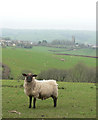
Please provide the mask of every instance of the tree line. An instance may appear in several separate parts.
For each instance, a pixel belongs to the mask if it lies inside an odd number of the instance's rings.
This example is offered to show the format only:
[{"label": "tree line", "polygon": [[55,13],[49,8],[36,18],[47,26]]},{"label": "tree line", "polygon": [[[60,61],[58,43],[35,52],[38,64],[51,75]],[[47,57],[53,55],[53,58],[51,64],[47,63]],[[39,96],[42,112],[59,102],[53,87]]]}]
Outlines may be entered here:
[{"label": "tree line", "polygon": [[74,67],[67,70],[54,69],[50,69],[45,71],[40,72],[39,76],[38,74],[38,79],[42,80],[43,79],[48,79],[46,80],[50,79],[54,79],[58,81],[67,82],[82,82],[95,83],[96,81],[96,69],[91,67],[86,66],[84,63],[79,63],[74,66]]},{"label": "tree line", "polygon": [[[95,68],[86,66],[84,63],[80,63],[76,64],[73,68],[67,69],[55,69],[55,68],[42,71],[39,73],[37,79],[41,80],[46,79],[46,80],[53,79],[57,81],[66,82],[82,82],[95,83],[96,81],[97,75],[96,73],[97,69]],[[4,79],[15,79],[11,77],[11,71],[9,67],[3,64],[2,67],[2,76],[1,75],[0,73],[0,78],[1,80],[1,76],[3,80]],[[20,74],[21,75],[17,76],[17,80],[24,80],[24,77]],[[24,72],[25,73],[32,73],[32,71],[28,70],[23,70],[22,73]]]}]

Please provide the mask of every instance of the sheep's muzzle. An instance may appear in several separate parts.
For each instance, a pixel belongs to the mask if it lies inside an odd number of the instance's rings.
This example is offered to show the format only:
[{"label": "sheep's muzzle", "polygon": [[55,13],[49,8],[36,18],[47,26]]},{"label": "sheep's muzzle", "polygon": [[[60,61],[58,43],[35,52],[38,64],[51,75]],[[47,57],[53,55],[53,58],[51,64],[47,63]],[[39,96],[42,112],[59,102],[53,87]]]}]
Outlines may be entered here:
[{"label": "sheep's muzzle", "polygon": [[32,80],[32,76],[27,76],[26,78],[27,82],[31,82]]}]

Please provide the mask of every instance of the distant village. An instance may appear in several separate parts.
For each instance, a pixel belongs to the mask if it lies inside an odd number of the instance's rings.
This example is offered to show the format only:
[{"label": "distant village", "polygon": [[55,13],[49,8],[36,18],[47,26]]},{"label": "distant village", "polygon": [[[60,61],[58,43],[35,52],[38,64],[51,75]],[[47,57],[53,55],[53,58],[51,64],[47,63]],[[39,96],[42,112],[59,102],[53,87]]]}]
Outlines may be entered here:
[{"label": "distant village", "polygon": [[27,41],[15,40],[11,40],[7,38],[6,39],[2,38],[4,39],[1,38],[0,41],[0,46],[5,47],[15,47],[28,48],[32,48],[33,44],[32,46],[32,42]]},{"label": "distant village", "polygon": [[54,47],[58,47],[63,48],[67,46],[70,46],[74,48],[79,48],[77,47],[82,48],[80,47],[85,48],[90,48],[94,49],[98,48],[98,46],[91,44],[87,44],[77,43],[75,40],[75,36],[72,36],[72,40],[70,41],[58,40],[54,40],[50,43],[47,42],[47,40],[44,40],[36,42],[29,41],[19,40],[12,40],[8,37],[2,38],[1,36],[0,41],[0,46],[5,47],[14,47],[25,48],[29,48],[29,49],[33,47],[34,46],[45,46]]}]

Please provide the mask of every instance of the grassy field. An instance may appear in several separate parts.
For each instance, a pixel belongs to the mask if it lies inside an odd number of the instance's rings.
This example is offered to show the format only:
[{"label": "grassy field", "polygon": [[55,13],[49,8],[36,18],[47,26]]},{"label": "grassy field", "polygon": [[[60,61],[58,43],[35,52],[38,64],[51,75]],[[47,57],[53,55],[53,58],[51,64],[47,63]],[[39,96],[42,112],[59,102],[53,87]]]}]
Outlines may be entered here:
[{"label": "grassy field", "polygon": [[[45,47],[34,47],[31,49],[14,48],[3,48],[2,51],[2,55],[3,63],[7,65],[11,70],[11,76],[15,79],[17,79],[17,76],[20,76],[23,71],[28,70],[32,71],[32,72],[37,74],[41,72],[42,70],[46,70],[51,68],[66,69],[72,68],[75,65],[79,62],[82,62],[89,66],[94,67],[96,66],[96,59],[94,58],[81,57],[71,56],[56,55],[55,53],[50,51],[51,50],[66,50],[64,49],[55,48]],[[95,51],[93,50],[88,50],[88,49],[83,51],[83,50],[77,51],[74,53],[78,54],[80,53],[81,55],[81,51],[82,51],[82,54],[85,51],[86,56],[87,55],[90,55],[91,52],[93,56],[94,54],[95,56]],[[61,59],[64,59],[64,61],[61,61]],[[68,53],[68,51],[65,52]]]},{"label": "grassy field", "polygon": [[78,49],[70,50],[66,49],[68,50],[63,49],[59,50],[55,50],[55,53],[62,53],[67,54],[80,55],[85,55],[92,56],[96,56],[96,49],[86,48],[82,49]]},{"label": "grassy field", "polygon": [[[58,103],[57,108],[54,108],[52,99],[50,98],[46,100],[37,100],[36,107],[38,108],[34,109],[29,109],[28,107],[29,101],[28,97],[24,94],[24,90],[22,86],[23,84],[23,80],[19,81],[13,80],[2,80],[2,86],[3,84],[2,91],[2,103],[3,107],[2,110],[3,114],[3,118],[95,118],[96,116],[96,88],[95,84],[91,83],[72,83],[62,82],[58,82],[59,86],[59,90]],[[13,110],[17,110],[16,111],[21,113],[22,114],[13,113],[9,112]],[[61,88],[63,87],[64,89]]]},{"label": "grassy field", "polygon": [[[28,97],[24,94],[23,84],[23,80],[6,80],[2,80],[2,104],[2,108],[3,118],[95,118],[96,116],[96,88],[95,84],[91,83],[76,83],[58,82],[59,86],[59,90],[58,103],[57,108],[53,108],[53,100],[50,98],[46,100],[37,100],[36,107],[38,108],[34,109],[29,109],[28,107],[29,101]],[[3,63],[7,65],[11,70],[11,76],[16,79],[18,75],[19,77],[23,71],[28,70],[32,71],[32,72],[37,74],[41,72],[42,70],[46,70],[51,68],[66,69],[72,68],[75,65],[79,62],[85,63],[87,66],[94,67],[96,66],[96,59],[94,58],[83,57],[75,56],[70,56],[56,55],[55,53],[63,53],[79,54],[95,56],[95,50],[91,49],[84,49],[72,51],[68,51],[64,49],[55,48],[47,47],[33,47],[32,49],[12,48],[3,48],[2,51],[2,55]],[[21,114],[14,113],[10,112],[12,111],[14,110],[21,113]],[[62,62],[61,59],[65,59]],[[55,51],[57,52],[52,52]]]}]

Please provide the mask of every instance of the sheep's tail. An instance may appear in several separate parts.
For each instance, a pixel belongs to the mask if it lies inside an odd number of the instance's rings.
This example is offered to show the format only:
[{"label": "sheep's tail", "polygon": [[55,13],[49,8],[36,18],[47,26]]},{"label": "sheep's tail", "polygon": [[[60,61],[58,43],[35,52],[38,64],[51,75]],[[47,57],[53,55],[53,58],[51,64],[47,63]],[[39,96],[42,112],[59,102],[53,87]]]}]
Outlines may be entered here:
[{"label": "sheep's tail", "polygon": [[56,85],[58,86],[57,82]]}]

